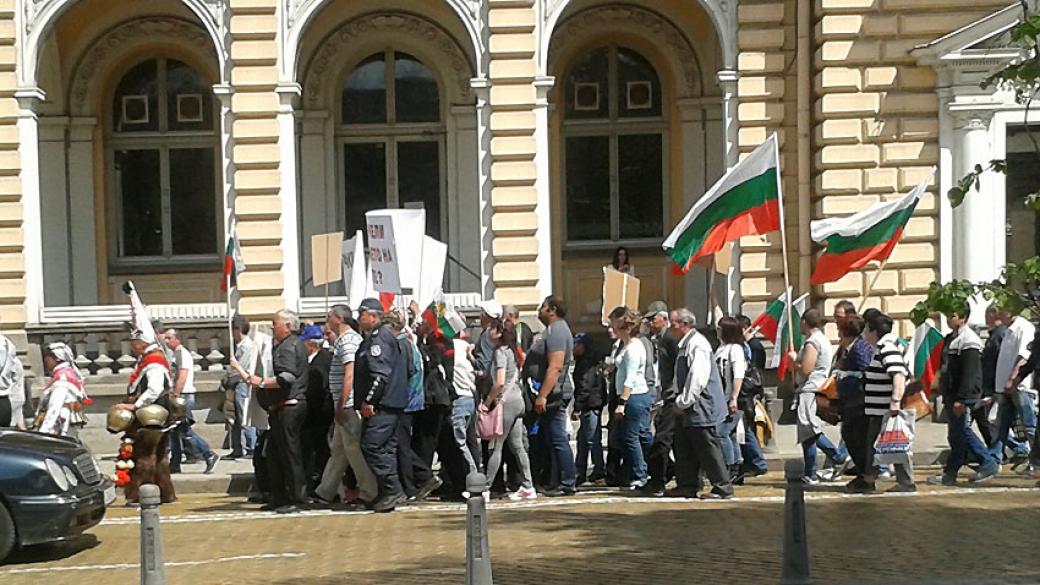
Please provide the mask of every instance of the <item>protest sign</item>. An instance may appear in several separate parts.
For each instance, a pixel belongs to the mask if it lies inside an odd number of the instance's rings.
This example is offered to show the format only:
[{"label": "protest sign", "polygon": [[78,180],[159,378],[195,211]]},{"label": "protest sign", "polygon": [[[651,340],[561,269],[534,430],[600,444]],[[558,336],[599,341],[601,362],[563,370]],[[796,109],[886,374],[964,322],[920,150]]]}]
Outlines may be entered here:
[{"label": "protest sign", "polygon": [[311,239],[312,281],[315,286],[326,285],[331,282],[342,278],[342,265],[340,260],[343,238],[342,233],[333,233],[313,235]]},{"label": "protest sign", "polygon": [[424,236],[421,261],[419,286],[415,291],[415,299],[419,306],[425,308],[433,301],[436,295],[443,287],[444,274],[447,256],[447,245],[429,236]]},{"label": "protest sign", "polygon": [[620,306],[624,306],[639,313],[639,302],[640,282],[637,278],[605,266],[604,271],[602,322],[606,323],[608,316],[613,309]]},{"label": "protest sign", "polygon": [[371,275],[367,269],[368,265],[367,258],[364,251],[364,232],[358,230],[352,238],[344,242],[342,246],[343,270],[343,276],[344,290],[350,307],[356,308],[364,298],[376,296],[371,283]]},{"label": "protest sign", "polygon": [[401,294],[406,288],[410,292],[416,291],[420,285],[423,246],[425,229],[425,211],[409,209],[382,209],[367,212],[369,254],[373,285],[376,291]]}]

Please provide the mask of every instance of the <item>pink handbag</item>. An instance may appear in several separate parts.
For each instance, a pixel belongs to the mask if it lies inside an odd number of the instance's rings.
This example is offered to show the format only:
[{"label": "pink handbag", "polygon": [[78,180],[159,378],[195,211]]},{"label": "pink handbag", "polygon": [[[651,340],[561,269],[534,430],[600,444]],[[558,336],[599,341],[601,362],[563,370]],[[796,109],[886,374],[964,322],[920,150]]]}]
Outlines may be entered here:
[{"label": "pink handbag", "polygon": [[477,434],[480,439],[490,441],[500,437],[504,434],[503,425],[503,411],[502,402],[500,399],[490,411],[487,408],[482,402],[478,404],[477,411],[478,418],[477,423]]}]

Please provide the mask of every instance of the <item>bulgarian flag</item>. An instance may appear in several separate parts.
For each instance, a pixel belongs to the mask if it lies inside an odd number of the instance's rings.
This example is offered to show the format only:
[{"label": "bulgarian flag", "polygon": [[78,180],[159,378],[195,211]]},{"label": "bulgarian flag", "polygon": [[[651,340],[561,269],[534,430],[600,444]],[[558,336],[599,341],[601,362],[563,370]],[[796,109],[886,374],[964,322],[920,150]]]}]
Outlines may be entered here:
[{"label": "bulgarian flag", "polygon": [[458,335],[465,327],[465,322],[457,312],[438,295],[428,308],[423,312],[422,317],[424,321],[428,324],[436,335],[445,339],[452,339]]},{"label": "bulgarian flag", "polygon": [[233,287],[237,285],[237,275],[245,271],[246,267],[242,257],[237,237],[235,235],[234,231],[232,231],[227,243],[224,261],[221,283],[221,290],[227,293],[228,287],[228,282]]},{"label": "bulgarian flag", "polygon": [[811,222],[810,228],[812,240],[827,247],[818,259],[810,282],[815,285],[838,280],[846,274],[863,267],[873,260],[886,260],[900,239],[907,223],[931,180],[930,176],[900,200],[879,203],[849,217],[825,219]]},{"label": "bulgarian flag", "polygon": [[[785,313],[787,297],[787,293],[785,292],[767,306],[765,311],[756,318],[751,324],[754,329],[765,338],[771,340],[776,340],[780,324],[785,318]],[[795,304],[802,303],[808,295],[807,294],[794,301]]]},{"label": "bulgarian flag", "polygon": [[680,272],[685,273],[701,258],[713,255],[721,250],[726,243],[744,236],[763,234],[780,229],[782,213],[780,204],[779,155],[777,138],[774,134],[728,172],[704,195],[694,205],[665,241],[662,247],[678,266]]},{"label": "bulgarian flag", "polygon": [[[791,344],[796,349],[800,348],[803,342],[803,337],[800,327],[801,314],[805,309],[805,303],[808,297],[807,293],[791,303],[792,311],[792,320],[788,319],[787,313],[786,296],[790,290],[778,299],[781,303],[780,317],[774,335],[771,339],[774,347],[772,359],[769,368],[777,368],[777,377],[782,380],[786,377],[787,371],[790,367],[790,361],[787,355]],[[791,322],[794,326],[793,333],[791,329]]]},{"label": "bulgarian flag", "polygon": [[932,388],[941,365],[942,354],[944,346],[944,338],[940,331],[929,321],[925,321],[914,332],[911,343],[908,349],[910,353],[909,360],[913,376],[923,384],[923,392],[930,397]]}]

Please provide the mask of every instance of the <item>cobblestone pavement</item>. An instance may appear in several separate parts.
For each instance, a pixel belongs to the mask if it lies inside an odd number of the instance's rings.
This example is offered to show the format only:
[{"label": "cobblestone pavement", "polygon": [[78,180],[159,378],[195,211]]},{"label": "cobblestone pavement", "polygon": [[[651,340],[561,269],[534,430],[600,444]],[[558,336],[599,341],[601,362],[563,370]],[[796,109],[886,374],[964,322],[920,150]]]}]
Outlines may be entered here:
[{"label": "cobblestone pavement", "polygon": [[[519,504],[493,502],[489,514],[489,535],[497,585],[729,583],[778,583],[783,515],[783,482],[773,473],[738,491],[741,497],[724,503],[683,500],[641,500],[601,490],[572,498]],[[464,507],[460,504],[426,504],[387,515],[318,511],[285,518],[261,511],[237,497],[192,495],[161,509],[169,585],[224,584],[276,585],[387,584],[461,584],[464,580]],[[840,495],[837,486],[811,490],[807,496],[808,532],[814,583],[1040,583],[1040,561],[1032,537],[1040,523],[1040,491],[1031,480],[999,478],[979,488],[933,488],[922,483],[920,493],[863,497]],[[103,524],[73,543],[20,551],[10,564],[0,567],[0,584],[32,584],[129,583],[138,580],[137,510],[113,507]]]}]

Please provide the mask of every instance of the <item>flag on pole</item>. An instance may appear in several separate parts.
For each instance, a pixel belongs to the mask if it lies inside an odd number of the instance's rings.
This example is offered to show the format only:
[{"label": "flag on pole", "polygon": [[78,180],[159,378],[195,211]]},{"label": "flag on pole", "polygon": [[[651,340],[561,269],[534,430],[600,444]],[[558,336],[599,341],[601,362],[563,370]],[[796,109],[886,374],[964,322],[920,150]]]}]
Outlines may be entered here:
[{"label": "flag on pole", "polygon": [[726,243],[747,235],[765,234],[780,229],[780,196],[778,142],[774,134],[728,172],[703,196],[694,205],[665,241],[662,247],[683,272],[687,272],[698,259],[720,252]]},{"label": "flag on pole", "polygon": [[[782,380],[785,376],[790,366],[790,361],[788,357],[788,349],[792,344],[796,349],[801,347],[803,339],[800,327],[801,315],[804,311],[808,294],[803,295],[791,303],[792,313],[792,319],[788,319],[786,307],[786,296],[790,291],[778,299],[781,303],[781,312],[776,331],[772,338],[774,349],[770,368],[777,368],[777,377]],[[794,326],[794,332],[791,331],[791,322]]]},{"label": "flag on pole", "polygon": [[445,302],[441,294],[437,294],[433,302],[425,310],[422,315],[423,320],[430,326],[435,335],[443,337],[445,339],[452,339],[465,328],[465,322],[455,309]]},{"label": "flag on pole", "polygon": [[773,301],[767,306],[765,311],[756,318],[752,323],[752,327],[758,331],[765,339],[776,340],[778,329],[785,312],[787,292],[780,295],[780,297]]},{"label": "flag on pole", "polygon": [[887,259],[902,236],[905,227],[932,178],[931,173],[924,181],[899,200],[879,203],[851,216],[839,218],[831,218],[810,222],[811,239],[827,247],[818,259],[811,279],[813,285],[836,281],[849,272],[863,267],[873,260],[881,261]]},{"label": "flag on pole", "polygon": [[245,271],[246,266],[242,258],[238,240],[233,230],[227,242],[221,284],[221,290],[227,293],[229,280],[232,287],[237,286],[237,275]]},{"label": "flag on pole", "polygon": [[924,393],[930,397],[932,388],[941,365],[942,354],[944,346],[944,338],[940,331],[928,320],[915,329],[909,349],[910,353],[910,365],[913,376],[922,383]]}]

